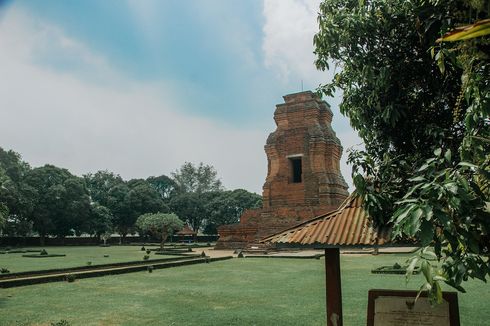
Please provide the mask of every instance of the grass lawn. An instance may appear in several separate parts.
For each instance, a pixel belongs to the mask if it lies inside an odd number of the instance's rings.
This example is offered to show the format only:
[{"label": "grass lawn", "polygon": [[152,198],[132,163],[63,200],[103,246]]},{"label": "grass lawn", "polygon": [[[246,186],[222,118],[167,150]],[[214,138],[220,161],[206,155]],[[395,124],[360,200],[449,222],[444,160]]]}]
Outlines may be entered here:
[{"label": "grass lawn", "polygon": [[[85,266],[90,262],[94,265],[130,261],[143,261],[143,257],[147,253],[140,250],[141,246],[113,246],[109,247],[89,246],[66,246],[64,247],[47,247],[45,248],[49,254],[66,254],[65,257],[32,258],[22,257],[23,253],[18,253],[0,254],[0,268],[5,268],[9,269],[11,273],[27,271]],[[176,256],[167,255],[156,255],[152,252],[149,259],[162,259]],[[38,254],[36,251],[28,254]],[[110,257],[103,257],[107,254]],[[31,249],[29,248],[21,248],[24,249]],[[33,249],[40,249],[38,248],[30,248]]]},{"label": "grass lawn", "polygon": [[[0,290],[0,325],[45,325],[65,319],[72,325],[319,325],[325,325],[324,260],[274,259],[259,259],[247,258],[159,270],[150,273],[144,272],[79,280],[73,283],[52,283]],[[386,264],[391,265],[397,261],[403,263],[408,256],[400,255],[361,256],[343,255],[341,259],[342,268],[344,325],[365,325],[367,291],[372,288],[406,289],[403,275],[370,274],[371,268]],[[478,281],[470,281],[466,286],[468,293],[459,295],[460,310],[462,325],[487,325],[490,312],[490,286]],[[416,289],[423,278],[415,275],[408,289]]]}]

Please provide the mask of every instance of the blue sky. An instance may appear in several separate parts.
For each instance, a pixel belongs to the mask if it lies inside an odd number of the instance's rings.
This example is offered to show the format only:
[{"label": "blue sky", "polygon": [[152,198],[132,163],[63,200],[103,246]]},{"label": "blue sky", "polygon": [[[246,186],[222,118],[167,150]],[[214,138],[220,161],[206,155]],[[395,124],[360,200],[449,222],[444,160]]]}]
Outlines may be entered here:
[{"label": "blue sky", "polygon": [[[282,95],[299,91],[303,80],[304,89],[313,89],[330,78],[331,73],[316,71],[313,65],[312,38],[315,31],[318,1],[296,0],[234,1],[227,0],[183,1],[125,0],[85,1],[9,1],[0,8],[0,73],[9,77],[0,94],[0,119],[5,125],[0,131],[0,146],[18,151],[35,166],[50,163],[66,167],[78,175],[106,168],[128,178],[170,173],[186,161],[214,164],[227,188],[243,188],[260,193],[266,172],[266,160],[263,148],[267,134],[275,129],[272,117],[275,105],[282,102]],[[338,98],[328,100],[334,112],[334,127],[345,148],[359,142],[346,119],[338,114]],[[350,179],[348,168],[343,164],[344,178]]]}]

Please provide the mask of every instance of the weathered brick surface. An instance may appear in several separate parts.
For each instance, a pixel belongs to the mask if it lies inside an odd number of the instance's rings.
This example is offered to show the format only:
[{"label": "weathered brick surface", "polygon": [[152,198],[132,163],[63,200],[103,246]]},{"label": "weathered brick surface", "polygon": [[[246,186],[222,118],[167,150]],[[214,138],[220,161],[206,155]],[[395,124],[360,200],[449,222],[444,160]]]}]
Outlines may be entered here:
[{"label": "weathered brick surface", "polygon": [[[220,238],[216,246],[218,248],[240,248],[253,241],[284,229],[308,219],[335,209],[348,195],[347,186],[340,172],[340,159],[342,152],[340,141],[332,130],[331,123],[333,115],[327,103],[319,99],[314,93],[308,91],[284,96],[285,103],[277,105],[274,115],[277,129],[269,135],[265,146],[265,150],[268,160],[268,173],[263,188],[263,209],[244,211],[239,224],[221,226],[219,230]],[[291,158],[301,158],[302,176],[302,183],[293,183],[293,176]]]}]

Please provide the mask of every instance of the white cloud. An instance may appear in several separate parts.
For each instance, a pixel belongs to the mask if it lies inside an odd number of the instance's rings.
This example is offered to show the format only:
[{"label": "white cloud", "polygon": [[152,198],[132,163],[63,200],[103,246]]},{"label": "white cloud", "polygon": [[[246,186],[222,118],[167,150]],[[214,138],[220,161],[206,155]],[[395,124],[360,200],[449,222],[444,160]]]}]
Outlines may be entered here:
[{"label": "white cloud", "polygon": [[275,70],[285,82],[293,78],[305,79],[310,85],[317,86],[320,82],[325,81],[325,75],[315,69],[314,63],[313,44],[313,36],[318,30],[317,21],[317,17],[320,0],[264,0],[263,11],[265,22],[263,29],[264,36],[262,45],[266,67]]},{"label": "white cloud", "polygon": [[[148,83],[136,83],[126,79],[111,67],[107,59],[96,53],[79,41],[69,37],[58,27],[37,21],[27,14],[12,8],[0,22],[0,146],[20,152],[25,160],[36,166],[49,163],[64,167],[79,175],[105,168],[120,174],[125,178],[144,177],[152,175],[169,174],[185,161],[204,162],[215,166],[227,188],[243,188],[260,193],[266,170],[266,161],[262,146],[268,133],[261,130],[241,130],[203,118],[198,118],[181,113],[182,103],[174,91],[176,87],[172,82]],[[105,83],[94,83],[77,75],[50,69],[37,63],[39,56],[68,56],[89,74],[99,74],[105,78]]]}]

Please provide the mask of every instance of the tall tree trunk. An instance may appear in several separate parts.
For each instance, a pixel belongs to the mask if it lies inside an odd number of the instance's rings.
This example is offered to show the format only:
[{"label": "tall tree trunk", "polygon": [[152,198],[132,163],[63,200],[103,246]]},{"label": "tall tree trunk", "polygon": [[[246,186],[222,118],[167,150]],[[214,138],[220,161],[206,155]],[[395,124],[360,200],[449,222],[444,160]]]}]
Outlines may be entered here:
[{"label": "tall tree trunk", "polygon": [[41,246],[45,246],[45,235],[44,233],[40,233],[40,244]]}]

